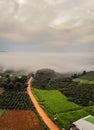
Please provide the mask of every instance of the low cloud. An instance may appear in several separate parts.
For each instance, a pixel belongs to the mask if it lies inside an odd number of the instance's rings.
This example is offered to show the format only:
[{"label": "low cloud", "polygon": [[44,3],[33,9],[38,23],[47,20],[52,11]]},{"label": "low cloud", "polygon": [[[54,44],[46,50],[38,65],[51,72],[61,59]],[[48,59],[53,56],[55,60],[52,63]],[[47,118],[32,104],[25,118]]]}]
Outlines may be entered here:
[{"label": "low cloud", "polygon": [[30,71],[36,71],[37,69],[46,68],[50,68],[55,70],[59,72],[74,72],[86,70],[88,71],[90,70],[94,70],[94,64],[91,62],[94,60],[93,55],[94,55],[93,51],[92,53],[79,53],[81,54],[77,53],[76,54],[74,53],[22,53],[18,52],[20,53],[15,52],[15,53],[9,52],[11,53],[7,52],[6,53],[2,52],[1,54],[0,52],[0,65],[2,66],[6,69],[13,69],[17,70],[24,69]]}]

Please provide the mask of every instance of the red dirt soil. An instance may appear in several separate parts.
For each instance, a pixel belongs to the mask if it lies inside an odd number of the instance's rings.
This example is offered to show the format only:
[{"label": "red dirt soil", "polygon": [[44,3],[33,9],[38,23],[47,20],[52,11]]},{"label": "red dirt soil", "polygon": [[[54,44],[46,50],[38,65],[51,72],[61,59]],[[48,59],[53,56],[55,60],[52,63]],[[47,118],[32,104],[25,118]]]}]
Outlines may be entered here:
[{"label": "red dirt soil", "polygon": [[36,109],[39,114],[43,120],[50,130],[60,130],[58,126],[49,118],[45,112],[41,107],[35,98],[30,87],[30,84],[32,80],[32,76],[28,81],[28,84],[27,91],[32,101],[32,102]]},{"label": "red dirt soil", "polygon": [[0,130],[43,130],[43,129],[36,115],[33,111],[18,110],[6,110],[4,114],[4,116],[3,114],[0,118]]}]

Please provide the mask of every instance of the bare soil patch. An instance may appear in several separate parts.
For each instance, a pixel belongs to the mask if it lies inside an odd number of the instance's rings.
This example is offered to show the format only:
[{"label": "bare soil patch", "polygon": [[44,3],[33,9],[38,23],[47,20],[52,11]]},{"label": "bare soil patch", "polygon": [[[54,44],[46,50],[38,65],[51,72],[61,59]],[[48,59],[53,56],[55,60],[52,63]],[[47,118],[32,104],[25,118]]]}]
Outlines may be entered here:
[{"label": "bare soil patch", "polygon": [[33,111],[18,110],[6,110],[3,116],[0,117],[0,130],[43,130],[43,128],[40,123],[36,115]]}]

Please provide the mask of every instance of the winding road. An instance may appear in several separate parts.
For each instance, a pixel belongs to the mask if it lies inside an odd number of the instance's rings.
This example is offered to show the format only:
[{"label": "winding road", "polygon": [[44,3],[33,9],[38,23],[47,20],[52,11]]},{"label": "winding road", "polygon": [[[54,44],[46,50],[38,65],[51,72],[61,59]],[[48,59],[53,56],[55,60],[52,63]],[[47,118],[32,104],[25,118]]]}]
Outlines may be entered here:
[{"label": "winding road", "polygon": [[48,127],[50,130],[60,130],[56,124],[49,118],[45,112],[41,107],[35,98],[30,87],[30,84],[32,80],[32,76],[28,81],[27,83],[28,83],[27,91],[29,95],[32,102],[40,116],[45,123]]}]

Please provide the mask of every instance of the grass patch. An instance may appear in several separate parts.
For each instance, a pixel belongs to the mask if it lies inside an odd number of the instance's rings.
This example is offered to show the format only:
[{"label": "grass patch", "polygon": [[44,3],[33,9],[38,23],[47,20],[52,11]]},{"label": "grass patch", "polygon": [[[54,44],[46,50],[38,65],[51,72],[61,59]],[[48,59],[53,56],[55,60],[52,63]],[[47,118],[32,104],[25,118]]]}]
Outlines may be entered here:
[{"label": "grass patch", "polygon": [[87,72],[85,75],[81,76],[80,77],[73,80],[74,82],[78,82],[86,84],[94,84],[94,71],[89,71],[91,72]]},{"label": "grass patch", "polygon": [[91,115],[94,115],[94,104],[93,106],[86,107],[82,108]]},{"label": "grass patch", "polygon": [[91,72],[88,72],[84,75],[80,77],[80,78],[84,80],[84,79],[90,81],[94,81],[94,71],[89,71]]},{"label": "grass patch", "polygon": [[69,129],[74,121],[79,120],[79,119],[84,117],[88,115],[88,112],[84,111],[86,110],[80,109],[82,110],[77,110],[63,113],[56,114],[54,117],[56,120],[58,124],[61,128],[63,127],[67,129],[68,130],[69,130]]},{"label": "grass patch", "polygon": [[34,95],[36,95],[38,100],[40,103],[44,108],[45,109],[49,112],[53,114],[60,113],[66,111],[77,109],[79,109],[80,106],[72,102],[68,101],[66,97],[57,90],[45,90],[35,89],[34,87],[33,91]]},{"label": "grass patch", "polygon": [[86,84],[94,84],[94,81],[87,80],[85,79],[77,78],[72,81],[77,82],[78,82]]}]

